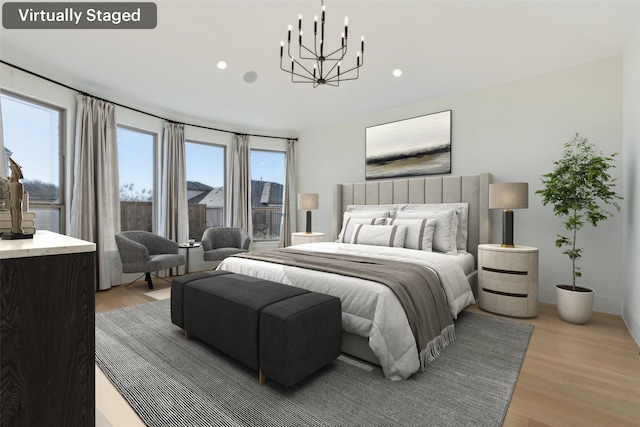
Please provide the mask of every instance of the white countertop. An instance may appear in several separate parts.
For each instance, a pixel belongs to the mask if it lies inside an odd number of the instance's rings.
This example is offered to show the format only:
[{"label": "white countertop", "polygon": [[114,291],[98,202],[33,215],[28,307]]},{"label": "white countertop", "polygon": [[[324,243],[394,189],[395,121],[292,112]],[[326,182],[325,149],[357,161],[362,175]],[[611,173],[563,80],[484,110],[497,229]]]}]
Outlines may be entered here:
[{"label": "white countertop", "polygon": [[93,252],[97,249],[95,243],[90,242],[74,238],[45,230],[37,230],[32,239],[6,240],[0,240],[0,259],[6,259],[53,255],[89,252]]}]

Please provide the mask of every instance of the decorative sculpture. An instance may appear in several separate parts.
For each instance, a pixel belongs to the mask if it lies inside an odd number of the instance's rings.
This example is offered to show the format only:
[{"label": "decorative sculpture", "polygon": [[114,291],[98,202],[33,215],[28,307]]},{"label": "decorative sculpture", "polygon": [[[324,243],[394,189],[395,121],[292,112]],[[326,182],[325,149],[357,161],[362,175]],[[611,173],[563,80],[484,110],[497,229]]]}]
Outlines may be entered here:
[{"label": "decorative sculpture", "polygon": [[24,235],[22,228],[22,201],[24,193],[24,186],[19,180],[24,178],[22,171],[21,166],[14,161],[10,156],[9,159],[11,172],[9,188],[10,192],[10,211],[12,224],[11,231],[13,235]]}]

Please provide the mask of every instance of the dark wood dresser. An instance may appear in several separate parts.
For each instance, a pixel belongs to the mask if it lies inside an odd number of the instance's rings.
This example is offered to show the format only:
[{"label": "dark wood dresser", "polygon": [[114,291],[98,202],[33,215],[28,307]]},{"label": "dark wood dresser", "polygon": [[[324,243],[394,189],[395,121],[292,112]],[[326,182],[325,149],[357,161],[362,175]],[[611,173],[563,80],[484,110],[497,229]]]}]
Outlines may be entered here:
[{"label": "dark wood dresser", "polygon": [[95,425],[95,251],[96,247],[93,243],[46,231],[37,231],[33,239],[19,240],[0,240],[0,359],[1,363],[0,382],[0,426],[91,426]]}]

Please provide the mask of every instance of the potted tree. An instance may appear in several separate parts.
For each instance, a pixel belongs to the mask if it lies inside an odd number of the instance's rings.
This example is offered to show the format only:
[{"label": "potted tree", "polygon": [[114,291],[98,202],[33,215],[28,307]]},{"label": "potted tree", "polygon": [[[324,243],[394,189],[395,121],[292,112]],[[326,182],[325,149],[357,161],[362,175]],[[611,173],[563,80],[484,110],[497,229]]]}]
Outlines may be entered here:
[{"label": "potted tree", "polygon": [[542,197],[542,205],[551,205],[556,216],[563,218],[563,224],[570,235],[557,235],[555,246],[564,249],[563,254],[568,256],[572,264],[572,284],[556,284],[557,309],[560,318],[571,323],[582,324],[590,322],[593,307],[594,291],[588,287],[576,285],[576,279],[583,276],[576,262],[582,257],[583,249],[576,246],[577,233],[587,222],[596,227],[599,222],[612,217],[613,213],[605,209],[608,204],[620,212],[620,207],[616,200],[623,200],[615,191],[615,179],[610,175],[609,170],[615,168],[614,159],[617,153],[605,157],[598,147],[577,133],[570,142],[565,144],[562,158],[554,163],[554,171],[542,175],[543,188],[535,192]]}]

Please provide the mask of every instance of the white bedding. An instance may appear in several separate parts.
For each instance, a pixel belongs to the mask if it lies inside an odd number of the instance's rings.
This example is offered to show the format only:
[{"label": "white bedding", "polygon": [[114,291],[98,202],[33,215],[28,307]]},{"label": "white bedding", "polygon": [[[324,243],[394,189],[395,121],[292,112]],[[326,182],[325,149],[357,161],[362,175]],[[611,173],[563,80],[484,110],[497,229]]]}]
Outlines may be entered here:
[{"label": "white bedding", "polygon": [[[341,298],[343,330],[369,339],[369,346],[378,359],[386,377],[394,380],[405,379],[420,369],[418,350],[404,311],[394,293],[385,285],[360,279],[333,274],[239,258],[228,257],[217,268],[229,271],[261,278],[335,296]],[[363,245],[355,245],[331,242],[296,245],[296,250],[303,250],[350,254],[361,256],[368,256],[413,263],[432,268],[438,275],[445,291],[450,311],[453,317],[474,301],[473,293],[465,276],[463,265],[469,266],[468,254],[451,255],[400,248]]]}]

